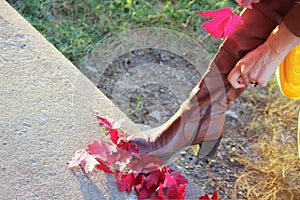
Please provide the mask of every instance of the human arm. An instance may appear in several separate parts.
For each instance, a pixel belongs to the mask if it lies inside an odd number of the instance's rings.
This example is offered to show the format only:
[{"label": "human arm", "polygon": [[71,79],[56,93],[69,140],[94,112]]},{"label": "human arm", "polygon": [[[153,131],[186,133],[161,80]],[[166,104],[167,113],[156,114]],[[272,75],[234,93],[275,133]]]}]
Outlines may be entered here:
[{"label": "human arm", "polygon": [[236,88],[241,88],[252,83],[256,83],[261,86],[265,86],[269,80],[276,70],[276,69],[288,53],[292,49],[298,44],[300,44],[300,23],[298,22],[300,18],[300,6],[298,3],[286,16],[283,22],[279,26],[275,28],[266,41],[261,45],[244,56],[236,65],[232,70],[228,76],[228,79],[232,86]]}]

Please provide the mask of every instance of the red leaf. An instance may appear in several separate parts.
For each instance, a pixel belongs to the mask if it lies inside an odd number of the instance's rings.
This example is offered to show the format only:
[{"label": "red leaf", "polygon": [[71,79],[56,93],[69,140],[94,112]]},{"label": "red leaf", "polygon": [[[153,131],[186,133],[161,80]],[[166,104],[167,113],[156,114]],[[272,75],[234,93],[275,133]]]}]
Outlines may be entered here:
[{"label": "red leaf", "polygon": [[153,187],[148,188],[146,187],[146,183],[148,182],[144,181],[142,185],[137,185],[136,184],[135,189],[138,195],[138,199],[145,199],[149,198],[154,194],[157,189],[157,186],[155,185],[151,186]]},{"label": "red leaf", "polygon": [[187,180],[182,176],[179,173],[171,174],[169,169],[166,167],[162,168],[162,170],[164,174],[164,180],[163,184],[160,184],[156,194],[157,198],[164,199],[184,199],[184,197],[186,193]]},{"label": "red leaf", "polygon": [[91,150],[95,153],[97,153],[97,158],[99,158],[104,161],[111,164],[115,162],[115,154],[117,153],[117,149],[115,145],[112,145],[112,143],[101,140],[99,145],[97,145],[97,142],[90,145],[88,147],[89,151],[91,147]]},{"label": "red leaf", "polygon": [[117,146],[122,149],[126,151],[127,151],[135,153],[139,153],[139,149],[137,148],[137,144],[130,143],[132,142],[123,136],[119,138],[117,142]]},{"label": "red leaf", "polygon": [[146,174],[160,169],[164,163],[164,162],[157,157],[151,156],[148,154],[143,154],[143,155],[138,156],[136,160],[132,160],[129,166],[134,172],[139,173],[144,173]]},{"label": "red leaf", "polygon": [[152,199],[154,200],[157,199],[163,199],[161,200],[166,199],[167,199],[167,198],[164,192],[164,186],[163,188],[162,183],[158,188],[155,195],[154,195]]},{"label": "red leaf", "polygon": [[114,144],[118,144],[117,143],[121,135],[120,134],[118,130],[113,127],[113,123],[110,119],[99,116],[96,116],[97,119],[100,125],[104,125],[109,131],[111,140]]},{"label": "red leaf", "polygon": [[117,144],[118,141],[120,137],[119,131],[116,129],[111,129],[113,128],[109,129],[110,137],[111,137],[111,141],[115,144]]},{"label": "red leaf", "polygon": [[[100,161],[100,164],[96,165],[97,169],[100,170],[105,171],[103,172],[114,174],[114,172],[105,164]],[[96,160],[99,161],[99,159]]]},{"label": "red leaf", "polygon": [[149,175],[144,178],[146,184],[146,188],[148,189],[154,186],[156,186],[156,188],[162,183],[164,179],[164,174],[160,171],[162,170],[155,170],[157,171],[152,171]]},{"label": "red leaf", "polygon": [[215,190],[212,195],[212,200],[223,200],[220,198],[218,198],[218,195],[217,190]]},{"label": "red leaf", "polygon": [[220,198],[218,198],[218,194],[216,189],[213,193],[211,199],[208,194],[206,194],[203,196],[199,197],[199,200],[223,200]]},{"label": "red leaf", "polygon": [[187,184],[183,184],[183,185],[178,186],[176,189],[177,194],[176,199],[184,199],[184,198],[186,194],[186,190]]},{"label": "red leaf", "polygon": [[135,183],[135,177],[133,173],[129,173],[131,174],[119,174],[118,176],[119,178],[118,183],[120,187],[120,190],[123,191],[131,192],[133,187]]},{"label": "red leaf", "polygon": [[172,175],[176,181],[177,183],[177,185],[186,184],[188,183],[187,179],[178,172],[174,173]]},{"label": "red leaf", "polygon": [[105,126],[109,129],[113,128],[113,126],[111,120],[110,120],[107,118],[105,118],[100,116],[96,116],[96,118],[100,124]]},{"label": "red leaf", "polygon": [[114,154],[115,162],[114,160],[114,165],[116,169],[116,170],[121,171],[123,171],[126,167],[127,169],[128,165],[132,159],[132,155],[131,152],[129,152],[125,150],[118,148],[117,149],[117,153]]},{"label": "red leaf", "polygon": [[72,158],[68,163],[69,164],[68,167],[71,168],[78,166],[80,164],[84,169],[86,173],[90,172],[94,169],[95,165],[101,164],[96,160],[95,156],[90,154],[87,150],[88,149],[80,149],[75,152],[75,156],[73,157]]},{"label": "red leaf", "polygon": [[208,194],[204,194],[206,195],[199,197],[199,200],[210,200],[210,199]]},{"label": "red leaf", "polygon": [[101,153],[103,149],[97,141],[93,141],[93,143],[88,145],[88,149],[91,154],[99,154]]},{"label": "red leaf", "polygon": [[202,23],[202,27],[206,29],[206,31],[213,35],[216,39],[228,37],[227,36],[234,32],[236,26],[243,24],[243,21],[238,15],[234,14],[230,8],[221,8],[223,9],[200,12],[195,12],[198,14],[204,17],[210,17],[214,19],[208,21],[203,24]]}]

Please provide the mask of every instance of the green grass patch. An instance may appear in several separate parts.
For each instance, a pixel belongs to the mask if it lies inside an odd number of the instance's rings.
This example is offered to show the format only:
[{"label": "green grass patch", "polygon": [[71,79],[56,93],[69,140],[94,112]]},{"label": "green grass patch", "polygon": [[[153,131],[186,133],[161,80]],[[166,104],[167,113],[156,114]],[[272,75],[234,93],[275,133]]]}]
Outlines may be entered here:
[{"label": "green grass patch", "polygon": [[[163,27],[182,32],[191,36],[202,38],[200,25],[203,19],[199,16],[195,16],[195,11],[199,10],[216,9],[226,6],[235,6],[234,1],[225,1],[211,0],[195,1],[183,0],[179,1],[143,0],[112,0],[108,1],[98,0],[8,0],[8,2],[23,16],[41,33],[72,62],[78,67],[81,59],[92,51],[95,45],[107,37],[118,34],[126,29],[131,29],[143,27]],[[216,52],[220,41],[217,42],[210,37],[206,41],[209,46],[208,51],[212,53]]]}]

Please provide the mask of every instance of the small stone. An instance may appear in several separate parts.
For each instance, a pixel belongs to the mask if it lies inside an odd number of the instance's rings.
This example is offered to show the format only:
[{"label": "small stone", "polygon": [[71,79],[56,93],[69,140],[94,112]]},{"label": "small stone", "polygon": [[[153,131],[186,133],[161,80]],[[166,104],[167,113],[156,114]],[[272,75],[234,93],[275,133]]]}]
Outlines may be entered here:
[{"label": "small stone", "polygon": [[148,115],[153,118],[158,122],[162,121],[161,120],[161,115],[160,111],[156,110],[152,112]]},{"label": "small stone", "polygon": [[160,58],[164,61],[168,61],[172,59],[171,58],[167,53],[161,52]]},{"label": "small stone", "polygon": [[234,119],[238,119],[238,115],[234,112],[230,110],[229,109],[226,113],[226,115],[232,117]]},{"label": "small stone", "polygon": [[40,117],[40,119],[45,120],[49,117],[45,114],[41,114]]},{"label": "small stone", "polygon": [[21,125],[26,128],[31,128],[32,126],[31,125],[26,123],[22,123]]}]

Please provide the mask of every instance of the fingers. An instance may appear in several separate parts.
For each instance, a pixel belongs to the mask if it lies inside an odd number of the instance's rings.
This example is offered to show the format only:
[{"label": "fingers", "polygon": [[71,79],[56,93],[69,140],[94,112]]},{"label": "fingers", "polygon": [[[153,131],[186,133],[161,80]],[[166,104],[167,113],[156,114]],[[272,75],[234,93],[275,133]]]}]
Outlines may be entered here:
[{"label": "fingers", "polygon": [[234,88],[240,88],[248,86],[252,84],[258,83],[260,86],[260,84],[258,81],[259,69],[258,71],[257,63],[252,59],[249,61],[247,57],[245,57],[239,61],[233,69],[228,76],[228,80]]},{"label": "fingers", "polygon": [[237,65],[229,74],[227,78],[231,85],[235,88],[241,88],[246,87],[242,78],[240,69]]},{"label": "fingers", "polygon": [[231,85],[235,88],[240,88],[248,86],[256,83],[262,87],[266,86],[272,75],[275,73],[276,69],[281,63],[283,58],[279,57],[275,54],[271,54],[268,50],[268,46],[264,44],[257,48],[247,54],[241,59],[238,61],[236,65],[229,74],[227,78]]}]

